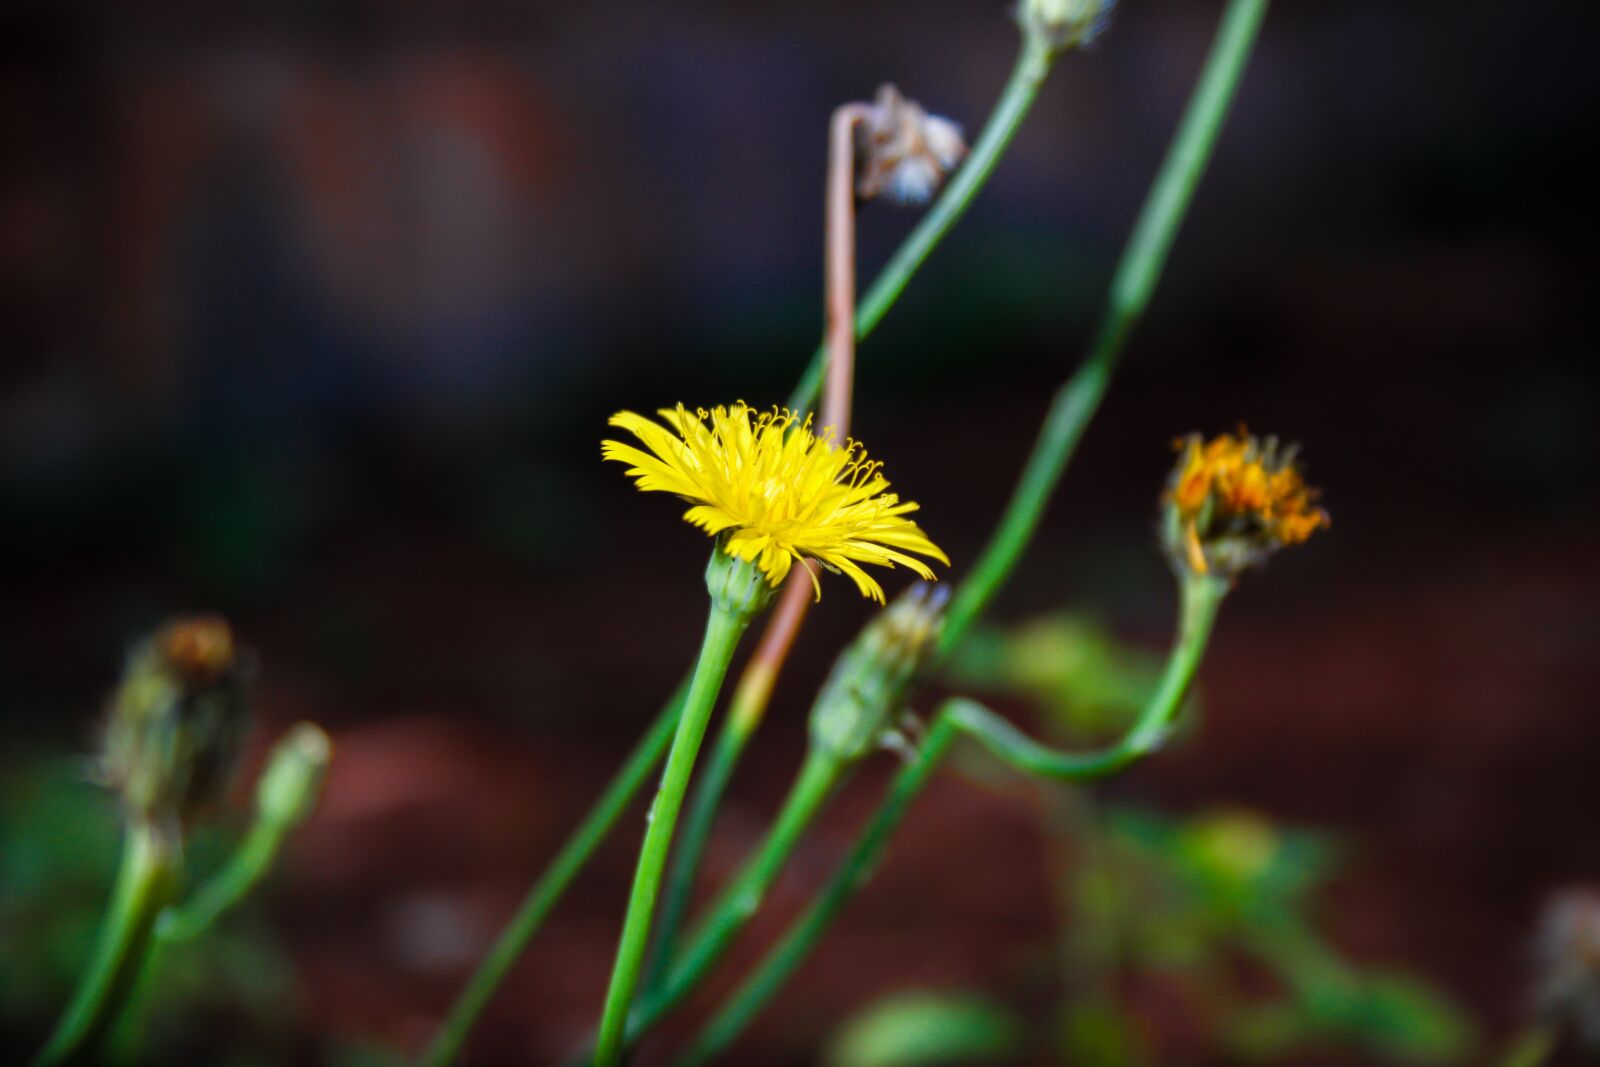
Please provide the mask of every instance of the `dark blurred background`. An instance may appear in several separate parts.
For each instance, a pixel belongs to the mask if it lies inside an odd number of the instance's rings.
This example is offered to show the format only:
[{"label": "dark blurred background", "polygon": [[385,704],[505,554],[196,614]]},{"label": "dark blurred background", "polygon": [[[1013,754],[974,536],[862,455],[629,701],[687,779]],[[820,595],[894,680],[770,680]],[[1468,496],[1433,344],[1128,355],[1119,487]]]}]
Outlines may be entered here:
[{"label": "dark blurred background", "polygon": [[[679,676],[698,642],[704,538],[597,460],[611,411],[785,397],[820,332],[822,169],[829,110],[888,81],[976,134],[1011,65],[1018,37],[1002,0],[558,5],[412,2],[264,5],[8,5],[0,24],[0,677],[6,774],[87,747],[126,644],[173,611],[225,611],[260,657],[256,748],[299,717],[326,723],[340,750],[323,808],[298,840],[264,908],[295,987],[285,1062],[319,1061],[332,1043],[416,1048],[514,903]],[[1170,581],[1152,541],[1154,506],[1176,434],[1249,426],[1300,440],[1335,526],[1249,580],[1230,604],[1204,675],[1208,715],[1201,737],[1116,784],[1115,794],[1178,812],[1227,803],[1338,834],[1353,851],[1318,913],[1341,952],[1423,973],[1470,1012],[1491,1049],[1527,1014],[1537,907],[1556,886],[1598,880],[1595,432],[1591,411],[1592,171],[1582,154],[1596,127],[1595,17],[1583,5],[1299,0],[1277,5],[1156,300],[1018,578],[993,613],[1002,624],[1065,605],[1093,610],[1125,640],[1158,649],[1171,621]],[[862,351],[856,425],[962,573],[1005,499],[1053,388],[1073,368],[1114,261],[1203,56],[1220,3],[1126,0],[1095,49],[1065,59],[981,198]],[[819,1038],[860,1003],[908,984],[981,989],[1025,1005],[1054,921],[1031,807],[945,775],[914,814],[878,878],[734,1062],[810,1063]],[[548,1063],[597,1012],[637,839],[630,822],[534,947],[481,1032],[482,1063]],[[770,722],[739,779],[709,858],[724,873],[758,837],[798,758],[808,695],[869,608],[834,581],[804,635]],[[757,932],[772,933],[833,867],[891,767],[885,756],[857,780],[801,854]],[[915,222],[915,212],[872,206],[861,217],[863,279]],[[7,1022],[21,1048],[41,1035],[54,1001]]]}]

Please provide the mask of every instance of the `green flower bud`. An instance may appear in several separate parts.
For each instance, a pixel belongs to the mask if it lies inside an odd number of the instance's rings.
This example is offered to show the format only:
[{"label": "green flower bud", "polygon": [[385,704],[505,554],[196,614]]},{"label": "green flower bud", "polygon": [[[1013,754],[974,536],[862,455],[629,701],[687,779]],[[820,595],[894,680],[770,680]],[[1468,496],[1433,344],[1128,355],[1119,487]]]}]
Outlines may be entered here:
[{"label": "green flower bud", "polygon": [[774,588],[754,562],[748,562],[725,552],[720,541],[717,550],[713,552],[705,572],[706,585],[713,602],[721,609],[746,619],[752,617],[769,604],[774,594]]},{"label": "green flower bud", "polygon": [[275,746],[260,777],[257,788],[257,807],[262,818],[286,828],[292,828],[308,818],[320,796],[332,752],[332,743],[325,731],[313,723],[303,722],[294,726]]},{"label": "green flower bud", "polygon": [[947,593],[945,588],[918,582],[870,622],[839,657],[812,709],[809,727],[812,745],[850,763],[867,755],[885,735],[911,686],[919,679],[920,672],[937,645]]},{"label": "green flower bud", "polygon": [[121,683],[111,698],[100,763],[104,781],[119,791],[131,817],[161,824],[185,820],[219,796],[234,765],[248,719],[244,669],[228,623],[217,616],[200,616],[171,622],[131,650]]},{"label": "green flower bud", "polygon": [[1103,31],[1108,23],[1115,0],[1023,0],[1019,13],[1024,28],[1031,35],[1036,35],[1054,51],[1087,46]]}]

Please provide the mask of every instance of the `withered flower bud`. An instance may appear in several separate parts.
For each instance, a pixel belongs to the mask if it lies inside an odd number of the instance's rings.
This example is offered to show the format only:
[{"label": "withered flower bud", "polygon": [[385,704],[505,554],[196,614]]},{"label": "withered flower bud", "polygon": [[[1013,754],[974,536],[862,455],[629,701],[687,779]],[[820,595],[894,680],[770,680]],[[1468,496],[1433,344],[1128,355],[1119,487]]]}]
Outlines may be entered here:
[{"label": "withered flower bud", "polygon": [[164,824],[184,821],[219,795],[233,766],[247,722],[245,671],[228,622],[217,616],[196,616],[171,622],[131,650],[121,682],[110,699],[100,764],[105,782],[120,792],[130,817]]},{"label": "withered flower bud", "polygon": [[866,202],[883,195],[900,204],[920,204],[928,201],[968,152],[958,125],[946,119],[928,114],[919,104],[902,96],[896,87],[887,83],[879,89],[873,104],[865,107],[865,114],[857,129],[857,197]]}]

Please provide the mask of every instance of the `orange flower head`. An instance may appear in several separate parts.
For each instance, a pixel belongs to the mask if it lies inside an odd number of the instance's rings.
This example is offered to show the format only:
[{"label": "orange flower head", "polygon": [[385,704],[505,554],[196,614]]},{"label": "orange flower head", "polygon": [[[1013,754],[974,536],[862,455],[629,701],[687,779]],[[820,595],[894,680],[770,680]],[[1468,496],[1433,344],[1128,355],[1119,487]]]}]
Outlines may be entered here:
[{"label": "orange flower head", "polygon": [[1280,448],[1277,438],[1257,439],[1241,427],[1237,434],[1222,434],[1208,441],[1194,434],[1175,442],[1181,454],[1164,497],[1167,506],[1166,543],[1176,565],[1201,574],[1219,570],[1230,578],[1282,547],[1301,543],[1330,522],[1326,511],[1315,505],[1318,491],[1306,485],[1293,446]]}]

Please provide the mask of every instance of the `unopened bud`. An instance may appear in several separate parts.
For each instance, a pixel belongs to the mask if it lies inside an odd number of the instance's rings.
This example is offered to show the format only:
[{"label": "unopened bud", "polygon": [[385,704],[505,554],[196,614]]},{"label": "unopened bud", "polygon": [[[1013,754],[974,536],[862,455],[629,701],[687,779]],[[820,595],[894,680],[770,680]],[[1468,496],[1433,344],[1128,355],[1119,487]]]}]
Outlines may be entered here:
[{"label": "unopened bud", "polygon": [[1023,0],[1019,16],[1027,32],[1036,35],[1054,52],[1089,45],[1103,32],[1109,22],[1114,0]]},{"label": "unopened bud", "polygon": [[861,759],[880,742],[905,697],[939,642],[947,588],[919,582],[873,619],[839,657],[812,709],[810,721],[811,744],[847,762]]},{"label": "unopened bud", "polygon": [[220,793],[235,760],[248,718],[244,669],[228,623],[218,616],[199,616],[171,622],[131,651],[121,682],[111,698],[100,763],[105,781],[119,791],[130,814],[149,821],[166,822],[186,819]]},{"label": "unopened bud", "polygon": [[285,828],[296,826],[309,817],[319,798],[332,754],[332,741],[323,729],[312,723],[303,722],[294,726],[275,746],[260,777],[257,788],[257,806],[261,817]]},{"label": "unopened bud", "polygon": [[929,200],[968,152],[958,125],[944,118],[928,114],[919,104],[905,97],[891,84],[882,85],[857,130],[857,197],[866,202],[883,195],[899,204],[920,204]]}]

